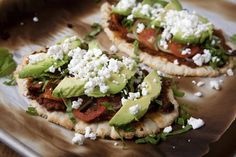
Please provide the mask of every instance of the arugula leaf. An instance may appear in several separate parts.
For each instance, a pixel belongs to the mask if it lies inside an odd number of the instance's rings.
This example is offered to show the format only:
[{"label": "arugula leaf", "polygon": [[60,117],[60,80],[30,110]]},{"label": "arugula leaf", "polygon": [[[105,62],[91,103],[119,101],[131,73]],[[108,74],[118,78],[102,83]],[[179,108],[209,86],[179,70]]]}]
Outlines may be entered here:
[{"label": "arugula leaf", "polygon": [[111,103],[107,102],[104,102],[100,104],[105,107],[106,107],[107,110],[115,112],[115,111]]},{"label": "arugula leaf", "polygon": [[95,23],[91,25],[92,31],[87,34],[84,39],[84,40],[88,42],[89,41],[93,40],[95,37],[96,36],[102,31],[102,28],[100,24],[96,23]]},{"label": "arugula leaf", "polygon": [[161,138],[160,134],[158,135],[149,135],[143,138],[142,138],[135,140],[135,143],[140,144],[144,144],[148,143],[153,144],[158,144],[160,142]]},{"label": "arugula leaf", "polygon": [[27,113],[33,116],[38,116],[37,110],[33,107],[28,107],[27,111],[26,109],[26,113]]},{"label": "arugula leaf", "polygon": [[66,112],[73,124],[76,124],[76,120],[72,112],[72,101],[69,99],[63,99],[64,103],[66,106],[67,107]]},{"label": "arugula leaf", "polygon": [[7,80],[2,83],[8,86],[13,86],[17,85],[16,79],[15,78],[13,74],[12,74],[8,76],[8,80]]},{"label": "arugula leaf", "polygon": [[235,34],[230,37],[230,38],[232,42],[236,43],[236,34]]},{"label": "arugula leaf", "polygon": [[172,84],[172,90],[175,97],[182,97],[186,94],[185,93],[179,90],[178,89],[176,84]]},{"label": "arugula leaf", "polygon": [[17,65],[13,58],[13,55],[11,53],[10,54],[8,50],[4,48],[0,48],[0,77],[6,76],[10,74],[15,70]]}]

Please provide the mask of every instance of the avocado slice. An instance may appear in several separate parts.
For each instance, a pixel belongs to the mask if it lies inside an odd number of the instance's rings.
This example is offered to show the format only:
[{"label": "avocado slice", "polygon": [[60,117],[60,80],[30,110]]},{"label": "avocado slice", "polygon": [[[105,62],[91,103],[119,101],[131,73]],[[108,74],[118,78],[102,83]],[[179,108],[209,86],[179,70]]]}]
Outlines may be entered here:
[{"label": "avocado slice", "polygon": [[61,98],[67,98],[83,95],[84,93],[84,89],[85,81],[84,81],[80,79],[65,77],[58,85],[53,91],[52,94],[53,96]]},{"label": "avocado slice", "polygon": [[40,76],[42,74],[46,72],[48,72],[49,67],[53,65],[53,67],[54,65],[56,69],[57,68],[67,63],[68,61],[68,59],[62,60],[57,60],[57,61],[52,58],[49,57],[44,60],[34,64],[29,64],[25,65],[23,69],[19,72],[19,78],[33,77],[36,78]]},{"label": "avocado slice", "polygon": [[175,10],[179,11],[183,9],[182,5],[181,4],[178,0],[171,0],[165,7],[166,10]]},{"label": "avocado slice", "polygon": [[[187,37],[183,37],[183,33],[180,31],[175,34],[172,39],[177,42],[183,44],[200,44],[204,42],[207,38],[211,38],[213,33],[213,27],[214,26],[210,25],[208,30],[201,33],[202,34],[198,37],[194,36],[196,35],[191,35]],[[199,15],[198,14],[199,20],[203,23],[208,23],[208,20],[205,18]]]},{"label": "avocado slice", "polygon": [[[148,90],[148,94],[147,95],[135,100],[126,100],[123,105],[120,109],[112,118],[109,122],[110,125],[113,126],[122,126],[127,124],[135,120],[139,119],[144,116],[148,109],[150,104],[153,99],[159,96],[161,89],[161,80],[156,71],[153,71],[150,73],[145,77],[143,82],[144,82],[148,85],[147,90]],[[136,115],[132,115],[129,111],[129,108],[138,104],[139,106],[139,110],[137,114]]]}]

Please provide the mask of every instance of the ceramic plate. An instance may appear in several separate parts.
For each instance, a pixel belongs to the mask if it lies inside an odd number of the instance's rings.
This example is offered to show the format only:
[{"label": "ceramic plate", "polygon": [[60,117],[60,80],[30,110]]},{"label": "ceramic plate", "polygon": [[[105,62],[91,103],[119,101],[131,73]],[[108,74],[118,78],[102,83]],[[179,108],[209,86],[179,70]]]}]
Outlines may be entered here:
[{"label": "ceramic plate", "polygon": [[[123,149],[121,142],[119,142],[119,146],[114,146],[115,141],[107,140],[86,141],[83,146],[72,145],[71,140],[74,134],[73,132],[51,123],[47,122],[42,118],[38,117],[33,117],[25,113],[28,103],[24,97],[18,94],[17,87],[11,87],[1,84],[5,80],[0,78],[0,140],[8,145],[24,156],[110,156],[114,157],[119,156],[159,156],[188,157],[201,156],[205,154],[209,151],[209,144],[219,139],[234,120],[236,116],[236,90],[235,86],[236,82],[236,76],[228,77],[224,75],[216,78],[176,78],[181,88],[187,95],[177,101],[181,103],[188,104],[189,111],[195,117],[201,117],[206,123],[203,128],[191,131],[185,134],[172,137],[158,145],[138,145],[131,141],[127,142],[127,149]],[[95,1],[78,0],[40,0],[36,1],[30,0],[14,0],[10,1],[4,0],[0,0],[0,47],[8,47],[14,55],[14,59],[20,64],[24,56],[47,45],[51,45],[65,36],[76,35],[83,37],[90,29],[89,24],[100,21],[99,7],[103,2],[95,3]],[[223,29],[226,35],[231,35],[236,33],[236,18],[235,14],[236,4],[232,1],[216,1],[210,0],[200,1],[189,0],[183,2],[183,7],[194,10],[207,17],[219,28]],[[221,91],[216,91],[210,88],[209,83],[210,80],[218,80],[220,79],[224,80]],[[110,42],[103,32],[98,37],[100,44],[107,50],[110,46]],[[198,81],[201,80],[207,84],[203,87],[197,87],[192,84],[192,80]],[[204,95],[201,99],[192,95],[198,91],[202,91]],[[38,17],[38,22],[33,21],[34,16]]]}]

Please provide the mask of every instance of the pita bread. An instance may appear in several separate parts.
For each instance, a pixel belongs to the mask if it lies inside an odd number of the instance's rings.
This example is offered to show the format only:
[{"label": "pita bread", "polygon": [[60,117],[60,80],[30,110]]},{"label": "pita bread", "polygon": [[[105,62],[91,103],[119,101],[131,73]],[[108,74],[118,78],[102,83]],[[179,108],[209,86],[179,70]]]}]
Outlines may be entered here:
[{"label": "pita bread", "polygon": [[[55,111],[51,112],[47,111],[47,109],[41,105],[35,100],[34,100],[27,98],[28,100],[29,105],[33,107],[37,110],[38,114],[47,120],[47,121],[55,123],[69,129],[74,130],[77,132],[84,134],[85,133],[85,129],[86,127],[90,127],[95,134],[99,137],[103,138],[120,139],[120,137],[114,127],[109,125],[107,121],[90,123],[86,123],[78,119],[76,119],[77,121],[75,125],[73,124],[69,118],[66,113],[62,112]],[[126,139],[131,139],[134,137],[143,137],[152,134],[157,134],[160,130],[161,129],[166,127],[172,124],[172,123],[178,115],[178,109],[179,105],[178,104],[174,98],[173,93],[171,89],[169,89],[168,92],[168,97],[171,103],[174,104],[174,110],[170,113],[163,113],[159,111],[151,113],[152,114],[146,114],[146,115],[135,128],[135,132],[129,132],[119,131],[120,135]],[[15,73],[16,78],[20,94],[27,96],[26,95],[28,91],[27,86],[27,79],[20,79],[18,76],[19,71],[23,68],[26,63],[26,58],[25,58],[22,65],[19,65]]]},{"label": "pita bread", "polygon": [[[211,76],[209,77],[217,76],[226,72],[229,68],[233,68],[235,65],[235,58],[231,57],[230,58],[228,63],[223,67],[218,69],[214,69],[210,66],[206,66],[194,68],[189,67],[185,65],[177,65],[169,61],[165,58],[157,56],[153,56],[146,52],[141,52],[140,57],[141,61],[146,64],[153,68],[155,68],[167,74],[171,75],[192,76]],[[118,36],[117,33],[109,29],[109,24],[108,22],[110,18],[111,10],[111,5],[108,3],[104,3],[101,8],[102,16],[102,23],[101,23],[103,27],[105,32],[111,41],[116,45],[119,50],[126,53],[130,56],[133,56],[134,48],[132,44],[128,43],[123,39]]]}]

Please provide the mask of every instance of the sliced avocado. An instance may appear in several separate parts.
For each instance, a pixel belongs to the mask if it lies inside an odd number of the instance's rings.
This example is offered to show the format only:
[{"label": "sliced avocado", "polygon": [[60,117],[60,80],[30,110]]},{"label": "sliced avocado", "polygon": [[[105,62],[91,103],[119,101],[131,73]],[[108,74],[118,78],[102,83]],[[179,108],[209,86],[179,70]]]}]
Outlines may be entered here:
[{"label": "sliced avocado", "polygon": [[132,9],[127,9],[127,10],[114,7],[112,10],[112,13],[115,13],[121,15],[127,16],[131,13]]},{"label": "sliced avocado", "polygon": [[[112,118],[109,122],[110,125],[115,126],[120,126],[125,125],[135,120],[139,119],[144,116],[147,111],[152,100],[157,97],[160,93],[161,89],[161,80],[156,71],[153,71],[147,75],[144,79],[144,82],[146,82],[148,86],[147,88],[148,92],[148,94],[147,95],[135,100],[126,100],[123,105],[120,109]],[[136,115],[132,115],[129,111],[129,108],[138,104],[139,106],[139,110],[137,114]]]},{"label": "sliced avocado", "polygon": [[178,0],[171,0],[165,7],[166,10],[175,10],[179,11],[183,9],[182,5],[181,4]]},{"label": "sliced avocado", "polygon": [[84,89],[85,81],[84,81],[80,79],[72,78],[65,77],[57,86],[53,91],[52,94],[53,96],[61,98],[67,98],[79,96],[84,94]]},{"label": "sliced avocado", "polygon": [[[183,37],[183,33],[181,31],[176,33],[177,34],[173,35],[173,38],[172,39],[177,42],[183,44],[200,44],[204,42],[207,38],[211,38],[213,33],[213,26],[211,25],[207,31],[202,32],[200,36],[198,37],[194,36],[196,35],[191,35],[187,37]],[[203,22],[203,23],[207,23],[208,21],[207,19],[199,15],[197,16],[199,16],[199,20]]]},{"label": "sliced avocado", "polygon": [[[140,119],[147,111],[151,102],[151,101],[150,97],[146,97],[146,96],[136,100],[127,100],[120,109],[113,117],[109,122],[109,125],[114,126],[120,126],[128,124],[133,121],[137,119]],[[129,111],[129,108],[138,104],[139,106],[139,111],[136,115],[132,115]]]},{"label": "sliced avocado", "polygon": [[106,93],[102,93],[99,88],[95,88],[94,91],[86,95],[93,97],[103,97],[107,95],[113,94],[117,94],[118,93],[123,89],[125,88],[126,84],[127,84],[129,79],[135,74],[136,70],[135,71],[136,67],[134,70],[128,70],[127,68],[123,68],[120,73],[122,74],[119,74],[115,73],[111,74],[111,76],[107,81],[106,79],[106,83],[109,88],[108,92]]}]

